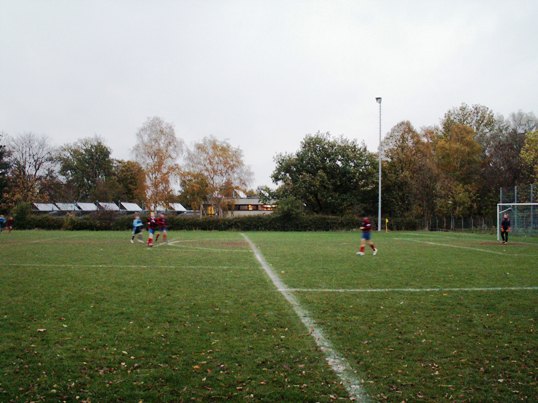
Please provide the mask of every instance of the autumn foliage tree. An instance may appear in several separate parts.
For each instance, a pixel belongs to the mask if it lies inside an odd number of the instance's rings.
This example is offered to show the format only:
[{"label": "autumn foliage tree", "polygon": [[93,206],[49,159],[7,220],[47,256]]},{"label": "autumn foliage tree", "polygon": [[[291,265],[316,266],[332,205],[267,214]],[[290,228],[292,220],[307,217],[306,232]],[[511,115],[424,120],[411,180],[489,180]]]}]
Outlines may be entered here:
[{"label": "autumn foliage tree", "polygon": [[453,227],[455,217],[494,217],[500,187],[525,188],[537,181],[537,175],[533,168],[538,146],[534,140],[535,132],[538,127],[538,121],[532,113],[517,112],[512,114],[506,119],[500,115],[495,116],[489,108],[479,105],[470,106],[463,104],[446,112],[438,127],[423,128],[418,132],[407,122],[402,122],[393,127],[384,140],[383,185],[383,213],[397,219],[421,220],[424,227],[428,228],[434,217]]},{"label": "autumn foliage tree", "polygon": [[249,167],[245,165],[241,149],[234,147],[226,141],[220,141],[212,136],[204,138],[187,151],[184,174],[187,179],[182,182],[186,186],[185,191],[195,194],[201,190],[205,189],[207,199],[214,209],[217,215],[222,215],[224,197],[232,197],[235,190],[246,190],[252,178],[252,174]]},{"label": "autumn foliage tree", "polygon": [[185,206],[189,206],[193,210],[199,211],[201,217],[203,210],[203,203],[207,200],[210,193],[208,179],[202,172],[186,171],[187,170],[181,172],[180,185],[182,190],[181,195],[181,201]]},{"label": "autumn foliage tree", "polygon": [[409,121],[403,121],[394,126],[383,141],[384,156],[383,173],[384,209],[387,215],[405,220],[411,220],[422,216],[424,228],[429,225],[433,211],[436,190],[435,185],[437,181],[437,170],[433,162],[432,129],[424,129],[419,133]]},{"label": "autumn foliage tree", "polygon": [[180,167],[178,163],[178,158],[182,155],[183,149],[183,142],[176,137],[174,127],[169,123],[158,117],[148,118],[136,134],[137,142],[133,150],[137,162],[139,162],[145,171],[146,181],[146,204],[149,209],[154,210],[159,206],[165,205],[173,200],[173,190],[172,186],[173,182],[180,174]]},{"label": "autumn foliage tree", "polygon": [[116,160],[114,163],[114,172],[113,176],[114,180],[117,185],[117,192],[114,199],[144,204],[146,199],[146,178],[145,171],[139,163],[135,161]]}]

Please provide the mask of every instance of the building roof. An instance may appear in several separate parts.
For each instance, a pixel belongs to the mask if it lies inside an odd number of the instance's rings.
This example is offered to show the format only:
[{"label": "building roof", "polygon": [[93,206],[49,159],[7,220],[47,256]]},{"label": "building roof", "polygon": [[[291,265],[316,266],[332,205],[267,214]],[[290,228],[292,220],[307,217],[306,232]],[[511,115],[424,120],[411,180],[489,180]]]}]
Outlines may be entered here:
[{"label": "building roof", "polygon": [[171,203],[169,204],[172,209],[177,212],[185,212],[188,210],[180,203]]},{"label": "building roof", "polygon": [[126,211],[131,212],[140,212],[144,210],[136,203],[125,202],[120,202],[121,207],[123,207]]},{"label": "building roof", "polygon": [[75,203],[55,203],[55,204],[61,212],[62,211],[80,211],[78,207],[77,207]]},{"label": "building roof", "polygon": [[91,203],[77,202],[76,205],[83,211],[96,211],[98,210],[97,206],[93,203]]},{"label": "building roof", "polygon": [[110,211],[118,211],[120,210],[118,206],[114,203],[110,202],[98,202],[99,205],[102,209]]},{"label": "building roof", "polygon": [[33,203],[34,207],[39,211],[47,212],[58,211],[59,211],[59,208],[55,205],[52,203]]}]

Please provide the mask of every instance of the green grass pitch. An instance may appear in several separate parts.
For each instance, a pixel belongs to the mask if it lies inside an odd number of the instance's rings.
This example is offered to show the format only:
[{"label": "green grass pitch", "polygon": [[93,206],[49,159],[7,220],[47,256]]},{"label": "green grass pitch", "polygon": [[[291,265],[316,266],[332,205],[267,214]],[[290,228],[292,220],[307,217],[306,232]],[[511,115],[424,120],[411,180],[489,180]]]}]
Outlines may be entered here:
[{"label": "green grass pitch", "polygon": [[262,401],[330,401],[349,398],[349,391],[314,339],[312,330],[305,327],[283,293],[290,293],[351,368],[357,384],[372,401],[537,401],[538,341],[535,324],[538,318],[538,238],[516,238],[504,247],[491,235],[413,232],[373,233],[379,255],[356,256],[360,237],[358,232],[281,233],[255,232],[243,234],[257,247],[286,290],[279,290],[263,269],[241,232],[169,232],[169,243],[149,248],[139,243],[131,244],[129,232],[14,231],[0,234],[0,401],[196,401],[219,400]]}]

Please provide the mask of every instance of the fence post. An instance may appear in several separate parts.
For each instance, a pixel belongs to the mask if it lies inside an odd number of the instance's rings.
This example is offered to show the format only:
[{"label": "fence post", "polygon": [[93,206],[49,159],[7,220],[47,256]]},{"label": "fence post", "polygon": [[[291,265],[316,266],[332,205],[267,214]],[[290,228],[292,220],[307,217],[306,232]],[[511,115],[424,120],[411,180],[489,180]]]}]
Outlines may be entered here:
[{"label": "fence post", "polygon": [[[531,206],[531,232],[534,231],[534,206]],[[531,203],[534,203],[534,184],[531,184]]]}]

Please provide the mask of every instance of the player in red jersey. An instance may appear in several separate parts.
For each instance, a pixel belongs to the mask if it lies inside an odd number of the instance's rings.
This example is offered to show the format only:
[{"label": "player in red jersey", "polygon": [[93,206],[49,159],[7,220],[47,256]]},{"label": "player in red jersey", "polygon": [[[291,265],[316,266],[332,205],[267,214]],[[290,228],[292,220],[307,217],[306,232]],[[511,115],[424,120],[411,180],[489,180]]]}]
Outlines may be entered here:
[{"label": "player in red jersey", "polygon": [[160,213],[158,217],[156,219],[158,230],[159,231],[156,236],[155,242],[157,242],[161,233],[163,234],[163,241],[167,243],[167,222],[164,213]]},{"label": "player in red jersey", "polygon": [[10,216],[7,220],[6,224],[6,228],[8,231],[9,234],[13,229],[14,224],[14,220],[13,216]]},{"label": "player in red jersey", "polygon": [[148,234],[147,246],[152,248],[153,244],[153,238],[155,231],[158,227],[154,212],[151,212],[147,222]]},{"label": "player in red jersey", "polygon": [[367,242],[373,251],[374,257],[377,253],[377,250],[374,244],[371,240],[371,232],[372,226],[370,221],[368,217],[364,217],[360,227],[362,231],[360,249],[356,254],[360,256],[364,256],[365,248]]}]

